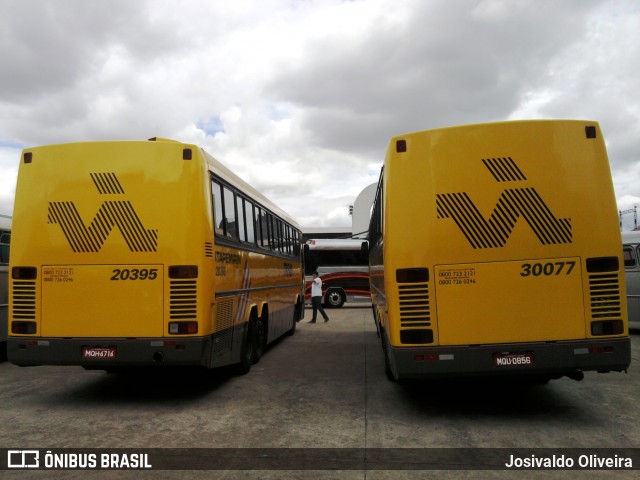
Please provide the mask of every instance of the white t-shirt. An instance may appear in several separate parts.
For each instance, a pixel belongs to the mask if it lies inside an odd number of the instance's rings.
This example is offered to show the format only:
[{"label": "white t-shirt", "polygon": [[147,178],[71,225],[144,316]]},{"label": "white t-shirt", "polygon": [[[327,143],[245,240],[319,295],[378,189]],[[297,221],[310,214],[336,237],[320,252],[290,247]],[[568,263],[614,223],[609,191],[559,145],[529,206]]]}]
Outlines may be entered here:
[{"label": "white t-shirt", "polygon": [[322,297],[322,280],[318,277],[316,277],[312,282],[312,287],[311,292],[312,292],[311,296],[314,297],[318,296]]}]

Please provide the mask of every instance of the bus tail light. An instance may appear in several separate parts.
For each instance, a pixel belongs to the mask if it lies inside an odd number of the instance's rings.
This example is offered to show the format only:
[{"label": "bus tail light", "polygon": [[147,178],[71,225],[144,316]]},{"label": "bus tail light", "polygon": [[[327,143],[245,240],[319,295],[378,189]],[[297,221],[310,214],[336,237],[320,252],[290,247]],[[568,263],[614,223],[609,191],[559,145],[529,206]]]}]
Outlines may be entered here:
[{"label": "bus tail light", "polygon": [[591,323],[591,334],[595,336],[618,335],[623,334],[624,330],[623,322],[620,320],[611,320],[607,321],[596,321]]},{"label": "bus tail light", "polygon": [[402,269],[396,269],[396,279],[397,283],[424,283],[429,281],[429,268],[404,268]]},{"label": "bus tail light", "polygon": [[410,330],[400,330],[400,339],[401,343],[406,344],[428,344],[433,343],[433,330],[429,329],[412,329]]},{"label": "bus tail light", "polygon": [[198,323],[194,321],[186,321],[182,322],[169,322],[169,333],[174,335],[197,334],[198,332]]},{"label": "bus tail light", "polygon": [[586,261],[587,271],[590,273],[594,273],[615,272],[619,270],[619,261],[618,257],[597,257],[593,258],[588,258]]},{"label": "bus tail light", "polygon": [[198,278],[198,265],[174,265],[169,267],[169,278],[176,279],[181,279]]},{"label": "bus tail light", "polygon": [[37,326],[36,322],[30,321],[13,321],[11,324],[11,333],[20,335],[27,334],[35,334],[37,330]]},{"label": "bus tail light", "polygon": [[33,280],[37,279],[37,267],[13,267],[11,272],[12,276],[12,279],[17,280]]},{"label": "bus tail light", "polygon": [[454,354],[427,354],[423,355],[419,354],[414,356],[414,361],[419,362],[428,361],[432,362],[445,361],[449,361],[454,360]]},{"label": "bus tail light", "polygon": [[588,353],[590,354],[605,353],[611,353],[615,350],[613,346],[605,346],[603,347],[589,347],[588,349]]}]

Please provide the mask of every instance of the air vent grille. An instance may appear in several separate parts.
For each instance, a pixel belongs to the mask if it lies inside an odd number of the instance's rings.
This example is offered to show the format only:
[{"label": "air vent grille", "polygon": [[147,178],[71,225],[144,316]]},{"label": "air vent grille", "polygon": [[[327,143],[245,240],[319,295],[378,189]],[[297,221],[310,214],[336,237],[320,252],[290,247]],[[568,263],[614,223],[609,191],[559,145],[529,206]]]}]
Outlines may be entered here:
[{"label": "air vent grille", "polygon": [[170,319],[197,319],[197,286],[195,280],[174,280],[170,282]]},{"label": "air vent grille", "polygon": [[426,327],[431,326],[431,322],[430,301],[428,283],[417,283],[413,284],[399,284],[399,297],[400,311],[401,327]]},{"label": "air vent grille", "polygon": [[28,319],[35,320],[36,316],[36,282],[32,281],[22,281],[14,280],[12,290],[12,318],[18,320],[23,320]]},{"label": "air vent grille", "polygon": [[233,301],[232,297],[227,299],[222,299],[217,303],[216,322],[216,328],[217,332],[215,341],[214,342],[214,352],[223,351],[227,349],[231,344],[233,329]]},{"label": "air vent grille", "polygon": [[589,275],[590,302],[592,319],[603,320],[618,320],[622,318],[621,301],[620,288],[618,274],[614,273],[612,274],[593,274]]}]

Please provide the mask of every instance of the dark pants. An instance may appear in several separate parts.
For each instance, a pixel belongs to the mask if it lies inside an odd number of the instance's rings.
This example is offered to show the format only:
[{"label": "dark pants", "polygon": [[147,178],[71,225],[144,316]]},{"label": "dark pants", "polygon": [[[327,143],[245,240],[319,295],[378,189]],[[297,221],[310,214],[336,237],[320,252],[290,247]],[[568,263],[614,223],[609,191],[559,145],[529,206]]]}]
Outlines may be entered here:
[{"label": "dark pants", "polygon": [[327,321],[328,317],[325,312],[322,306],[322,297],[318,296],[316,296],[311,298],[311,302],[313,311],[313,314],[311,322],[315,322],[316,321],[317,311],[319,310],[325,321]]}]

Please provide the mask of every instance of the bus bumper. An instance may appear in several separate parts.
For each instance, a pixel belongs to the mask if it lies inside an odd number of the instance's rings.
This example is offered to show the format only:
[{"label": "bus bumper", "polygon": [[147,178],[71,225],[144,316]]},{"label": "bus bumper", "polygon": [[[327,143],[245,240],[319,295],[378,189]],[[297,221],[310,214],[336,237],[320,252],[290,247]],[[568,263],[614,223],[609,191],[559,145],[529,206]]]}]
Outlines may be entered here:
[{"label": "bus bumper", "polygon": [[394,364],[394,369],[399,379],[453,377],[457,376],[532,375],[554,378],[565,376],[576,378],[576,373],[584,371],[626,371],[631,362],[631,346],[629,337],[615,339],[543,343],[507,344],[463,347],[388,347]]},{"label": "bus bumper", "polygon": [[166,339],[124,339],[110,338],[72,339],[21,337],[9,337],[7,344],[7,358],[11,363],[21,366],[54,365],[71,365],[82,366],[89,369],[107,369],[123,367],[150,366],[206,366],[210,357],[211,342],[209,337]]}]

